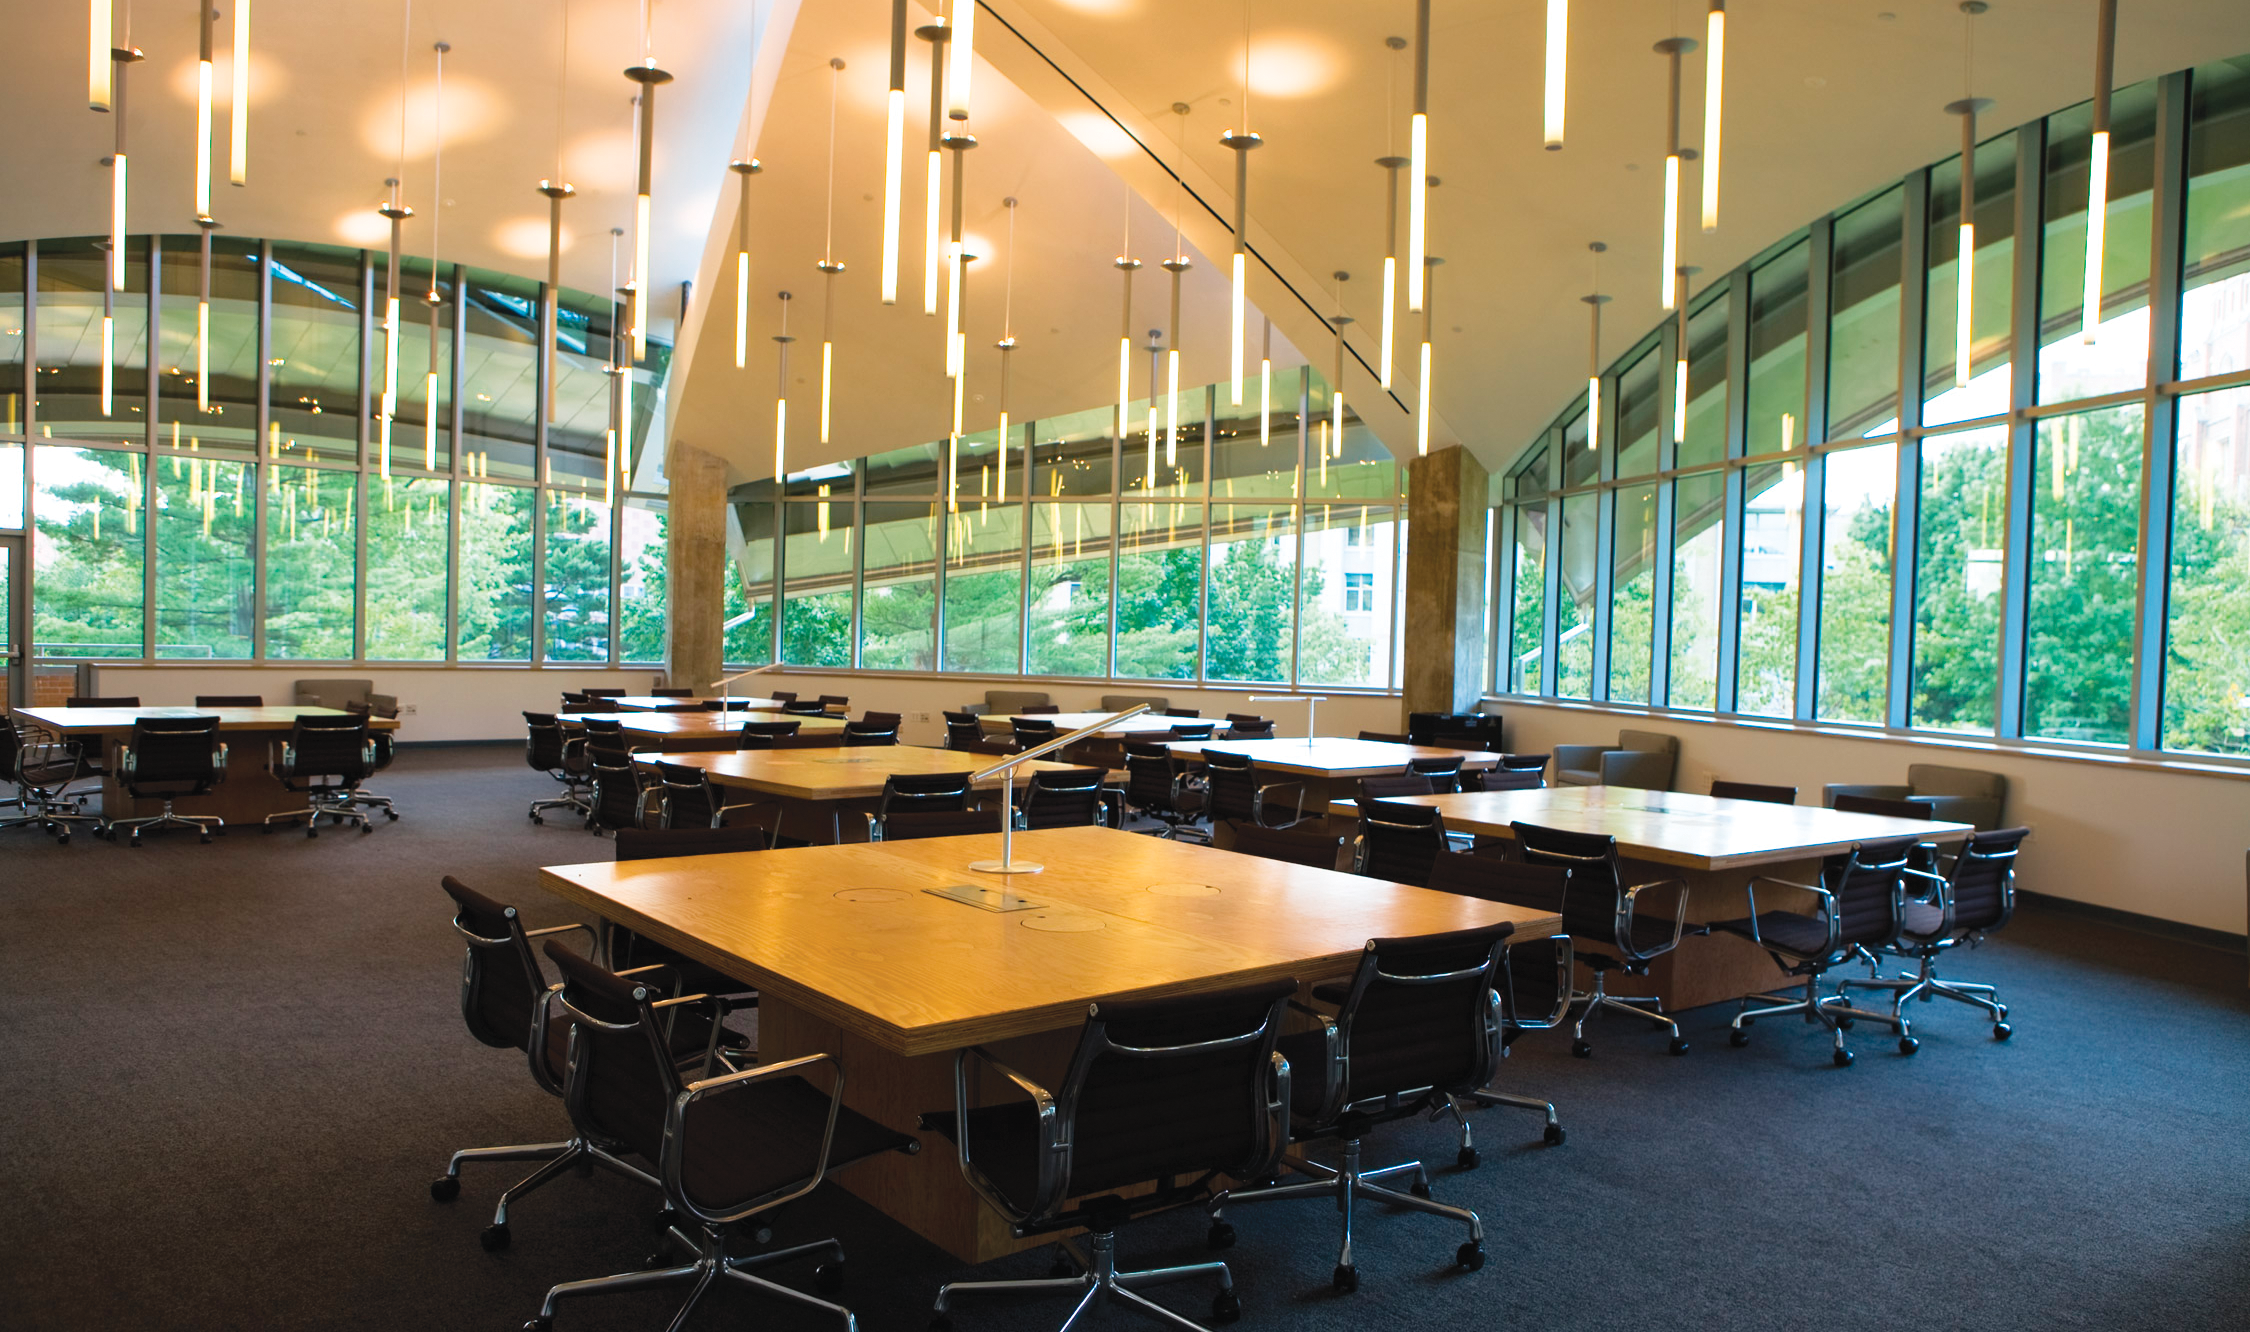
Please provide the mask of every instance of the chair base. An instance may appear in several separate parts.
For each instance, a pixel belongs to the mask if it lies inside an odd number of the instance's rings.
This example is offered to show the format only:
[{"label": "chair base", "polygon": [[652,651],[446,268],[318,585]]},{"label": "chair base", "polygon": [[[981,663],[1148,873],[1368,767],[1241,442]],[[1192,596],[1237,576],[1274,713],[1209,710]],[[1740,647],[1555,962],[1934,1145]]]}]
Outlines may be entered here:
[{"label": "chair base", "polygon": [[1919,973],[1887,979],[1875,973],[1863,978],[1847,978],[1839,983],[1837,996],[1840,1000],[1852,988],[1885,989],[1893,992],[1893,1016],[1900,1013],[1907,1001],[1917,999],[1926,1002],[1933,998],[1942,997],[1983,1010],[1995,1023],[1995,1036],[2003,1040],[2013,1032],[2007,1021],[2008,1007],[1997,1000],[1996,987],[1987,984],[1944,980],[1935,975],[1935,954],[1926,954],[1920,957]]},{"label": "chair base", "polygon": [[[1223,1219],[1223,1209],[1232,1204],[1311,1199],[1330,1199],[1341,1213],[1341,1234],[1333,1284],[1341,1291],[1355,1290],[1359,1284],[1353,1253],[1354,1201],[1363,1198],[1390,1206],[1462,1222],[1469,1227],[1469,1240],[1456,1251],[1455,1265],[1470,1271],[1484,1266],[1482,1222],[1474,1211],[1432,1201],[1428,1196],[1427,1169],[1417,1160],[1366,1171],[1360,1167],[1360,1141],[1348,1138],[1342,1142],[1340,1167],[1331,1167],[1305,1158],[1288,1161],[1291,1168],[1314,1177],[1311,1181],[1221,1192],[1206,1207],[1213,1221],[1210,1241],[1214,1247],[1228,1247],[1233,1241],[1233,1230]],[[1409,1193],[1396,1190],[1377,1182],[1412,1175]],[[1465,1118],[1462,1123],[1465,1142],[1468,1129]]]},{"label": "chair base", "polygon": [[175,812],[173,799],[166,797],[161,815],[111,820],[103,831],[113,841],[119,830],[127,830],[129,845],[137,847],[141,844],[142,830],[166,826],[182,826],[197,829],[204,844],[211,843],[213,832],[223,832],[225,828],[224,820],[216,816],[181,815]]},{"label": "chair base", "polygon": [[306,808],[267,815],[264,820],[264,831],[270,832],[276,823],[294,823],[303,820],[307,837],[317,837],[322,816],[330,818],[335,825],[356,824],[363,833],[371,832],[373,826],[367,814],[354,806],[355,790],[340,789],[313,790]]},{"label": "chair base", "polygon": [[834,1314],[841,1319],[846,1332],[857,1332],[856,1316],[848,1308],[755,1275],[754,1270],[810,1256],[821,1255],[826,1259],[815,1271],[816,1288],[829,1295],[842,1289],[844,1252],[838,1240],[829,1239],[757,1255],[731,1256],[725,1252],[725,1231],[704,1225],[693,1237],[677,1226],[668,1226],[663,1244],[682,1246],[694,1259],[688,1263],[660,1268],[666,1248],[650,1256],[651,1269],[559,1284],[549,1289],[539,1312],[525,1324],[526,1332],[545,1332],[552,1327],[558,1300],[656,1286],[689,1285],[691,1294],[668,1325],[669,1332],[679,1332],[709,1289],[723,1276],[763,1292]]},{"label": "chair base", "polygon": [[359,790],[354,792],[349,802],[352,806],[372,812],[381,811],[390,821],[397,821],[399,816],[395,809],[393,799],[364,790]]},{"label": "chair base", "polygon": [[[1567,1137],[1553,1103],[1531,1096],[1482,1089],[1472,1093],[1470,1098],[1479,1106],[1515,1108],[1543,1114],[1545,1121],[1543,1140],[1549,1145],[1561,1145]],[[1473,1156],[1475,1150],[1464,1125],[1462,1152],[1465,1159]]]},{"label": "chair base", "polygon": [[1226,1263],[1220,1261],[1126,1272],[1115,1269],[1115,1231],[1089,1233],[1085,1238],[1092,1262],[1081,1275],[1010,1281],[957,1282],[942,1286],[937,1296],[931,1326],[934,1332],[942,1332],[952,1326],[949,1312],[952,1299],[961,1294],[1043,1294],[1080,1293],[1074,1309],[1061,1326],[1061,1332],[1068,1332],[1079,1325],[1093,1306],[1105,1297],[1122,1303],[1175,1328],[1204,1332],[1201,1325],[1139,1294],[1137,1288],[1208,1275],[1217,1277],[1220,1287],[1211,1314],[1213,1322],[1228,1323],[1239,1317],[1239,1304],[1233,1292],[1231,1272]]},{"label": "chair base", "polygon": [[1686,1054],[1690,1045],[1681,1037],[1677,1023],[1662,1012],[1662,1000],[1654,996],[1611,996],[1606,993],[1606,971],[1595,969],[1593,990],[1573,993],[1570,1006],[1580,1009],[1579,1017],[1573,1025],[1573,1054],[1581,1058],[1590,1056],[1592,1048],[1584,1036],[1585,1024],[1601,1011],[1606,1010],[1629,1014],[1667,1029],[1670,1037],[1669,1051],[1675,1055]]},{"label": "chair base", "polygon": [[662,1184],[653,1176],[581,1137],[564,1142],[468,1149],[455,1152],[449,1160],[445,1173],[429,1186],[434,1200],[450,1201],[458,1195],[460,1167],[467,1162],[541,1161],[540,1167],[504,1191],[496,1203],[493,1222],[481,1237],[485,1249],[496,1252],[509,1244],[508,1216],[510,1205],[558,1177],[565,1168],[580,1165],[602,1167],[661,1192]]},{"label": "chair base", "polygon": [[50,789],[22,787],[15,798],[0,805],[11,805],[25,810],[25,814],[0,819],[0,831],[21,827],[35,826],[55,837],[59,845],[68,843],[72,825],[87,824],[97,837],[106,835],[109,825],[104,816],[84,813],[86,801],[96,793],[90,792],[76,794],[69,792],[66,784],[62,787]]},{"label": "chair base", "polygon": [[546,821],[541,811],[552,809],[567,809],[582,820],[591,819],[593,815],[593,792],[589,789],[581,790],[574,787],[568,790],[560,797],[530,803],[527,815],[533,822],[542,824]]},{"label": "chair base", "polygon": [[[1749,1043],[1746,1028],[1760,1018],[1796,1014],[1830,1032],[1833,1039],[1832,1063],[1841,1068],[1853,1063],[1853,1053],[1847,1048],[1845,1033],[1855,1021],[1868,1021],[1888,1026],[1898,1033],[1899,1053],[1911,1056],[1919,1046],[1911,1034],[1910,1023],[1901,1016],[1851,1008],[1847,997],[1841,994],[1824,998],[1817,993],[1819,974],[1807,974],[1801,999],[1778,993],[1749,996],[1740,1001],[1741,1008],[1730,1024],[1729,1044],[1739,1047]],[[1761,1000],[1768,1006],[1753,1008],[1748,1005]]]}]

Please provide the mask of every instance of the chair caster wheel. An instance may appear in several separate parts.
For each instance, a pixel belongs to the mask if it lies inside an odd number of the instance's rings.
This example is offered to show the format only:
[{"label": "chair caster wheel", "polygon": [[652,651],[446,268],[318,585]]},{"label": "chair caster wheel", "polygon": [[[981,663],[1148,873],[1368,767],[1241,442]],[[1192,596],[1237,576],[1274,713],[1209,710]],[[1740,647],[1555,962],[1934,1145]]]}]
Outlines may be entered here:
[{"label": "chair caster wheel", "polygon": [[451,1176],[443,1176],[431,1182],[429,1189],[432,1199],[439,1202],[451,1202],[459,1196],[460,1184],[458,1178]]},{"label": "chair caster wheel", "polygon": [[1560,1124],[1550,1124],[1545,1127],[1544,1138],[1545,1143],[1550,1146],[1562,1146],[1566,1140],[1566,1132]]},{"label": "chair caster wheel", "polygon": [[1218,1221],[1212,1224],[1207,1234],[1207,1247],[1213,1251],[1231,1248],[1237,1243],[1237,1230],[1229,1223]]},{"label": "chair caster wheel", "polygon": [[306,835],[308,839],[317,838],[318,834],[318,828],[308,823],[306,830]]},{"label": "chair caster wheel", "polygon": [[545,820],[539,815],[533,813],[530,817],[533,823],[543,825]]},{"label": "chair caster wheel", "polygon": [[138,832],[134,832],[129,836],[128,845],[133,848],[140,848],[142,844],[141,838]]},{"label": "chair caster wheel", "polygon": [[1919,1043],[1917,1038],[1909,1036],[1902,1036],[1898,1042],[1898,1050],[1901,1056],[1912,1056],[1918,1049]]},{"label": "chair caster wheel", "polygon": [[651,1222],[652,1229],[661,1236],[680,1220],[678,1213],[672,1207],[666,1206],[658,1209],[652,1217]]},{"label": "chair caster wheel", "polygon": [[1214,1298],[1211,1310],[1211,1322],[1222,1325],[1231,1324],[1239,1320],[1241,1315],[1241,1306],[1238,1298],[1232,1290],[1222,1290]]},{"label": "chair caster wheel", "polygon": [[[1408,1191],[1414,1196],[1422,1198],[1429,1198],[1432,1192],[1426,1180],[1418,1177],[1409,1184]],[[1464,1165],[1463,1169],[1472,1168]]]},{"label": "chair caster wheel", "polygon": [[1051,1261],[1047,1274],[1048,1278],[1057,1280],[1073,1278],[1079,1275],[1076,1265],[1069,1257],[1067,1253],[1059,1249]]},{"label": "chair caster wheel", "polygon": [[1854,1055],[1850,1050],[1838,1049],[1832,1054],[1832,1063],[1839,1068],[1848,1067],[1853,1063]]},{"label": "chair caster wheel", "polygon": [[1995,1040],[2004,1041],[2009,1039],[2012,1035],[2012,1027],[2006,1022],[1994,1023],[1992,1031]]},{"label": "chair caster wheel", "polygon": [[69,844],[71,840],[69,833],[65,832],[58,835],[55,842],[59,846],[64,846]]},{"label": "chair caster wheel", "polygon": [[640,1264],[642,1270],[656,1270],[668,1266],[672,1260],[672,1255],[662,1246],[643,1255]]},{"label": "chair caster wheel", "polygon": [[1738,1027],[1731,1030],[1729,1034],[1729,1045],[1735,1047],[1742,1047],[1748,1045],[1750,1038],[1749,1033]]},{"label": "chair caster wheel", "polygon": [[524,1332],[551,1332],[553,1325],[552,1319],[544,1316],[528,1320],[524,1326]]},{"label": "chair caster wheel", "polygon": [[1481,1242],[1471,1241],[1462,1245],[1457,1251],[1455,1260],[1458,1267],[1466,1271],[1479,1271],[1485,1264],[1486,1254]]},{"label": "chair caster wheel", "polygon": [[[1463,1171],[1475,1169],[1479,1165],[1480,1161],[1478,1150],[1472,1146],[1461,1148],[1457,1154],[1456,1161],[1456,1167]],[[1422,1188],[1426,1196],[1426,1183]]]},{"label": "chair caster wheel", "polygon": [[508,1249],[511,1238],[509,1227],[504,1223],[497,1223],[487,1227],[480,1235],[480,1243],[486,1252],[496,1252]]},{"label": "chair caster wheel", "polygon": [[842,1293],[846,1283],[846,1269],[842,1260],[838,1259],[819,1264],[814,1271],[814,1287],[819,1294],[832,1297]]},{"label": "chair caster wheel", "polygon": [[928,1324],[929,1332],[953,1332],[953,1323],[949,1317],[942,1313],[933,1317]]},{"label": "chair caster wheel", "polygon": [[1334,1270],[1332,1277],[1332,1287],[1340,1293],[1353,1293],[1359,1288],[1359,1279],[1355,1266],[1339,1265]]},{"label": "chair caster wheel", "polygon": [[1690,1048],[1690,1043],[1683,1037],[1672,1037],[1669,1043],[1669,1054],[1676,1056],[1686,1055]]},{"label": "chair caster wheel", "polygon": [[213,839],[211,834],[205,832],[200,839],[201,843],[207,845],[211,844]]},{"label": "chair caster wheel", "polygon": [[1590,1058],[1593,1049],[1588,1041],[1581,1039],[1573,1042],[1571,1053],[1577,1058]]},{"label": "chair caster wheel", "polygon": [[394,811],[386,811],[386,815],[389,821],[395,822],[399,820],[400,816]]}]

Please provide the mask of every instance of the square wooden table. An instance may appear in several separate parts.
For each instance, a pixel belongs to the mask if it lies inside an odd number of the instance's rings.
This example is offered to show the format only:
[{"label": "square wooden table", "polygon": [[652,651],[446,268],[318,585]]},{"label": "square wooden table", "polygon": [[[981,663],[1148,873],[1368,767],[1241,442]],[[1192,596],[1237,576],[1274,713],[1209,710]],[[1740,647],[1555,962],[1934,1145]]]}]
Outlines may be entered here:
[{"label": "square wooden table", "polygon": [[[913,1133],[921,1112],[951,1107],[954,1051],[989,1044],[1001,1058],[1055,1088],[1091,1002],[1193,993],[1290,976],[1304,986],[1349,975],[1369,937],[1423,934],[1511,920],[1526,935],[1551,933],[1558,921],[1543,913],[1100,827],[1018,832],[1017,853],[1046,865],[1043,874],[1003,876],[970,872],[968,863],[997,854],[997,834],[686,858],[546,867],[541,880],[551,892],[752,985],[760,991],[759,1049],[766,1062],[827,1050],[843,1060],[846,1103],[897,1130]],[[964,1260],[976,1263],[1041,1242],[1013,1239],[1005,1223],[966,1188],[951,1143],[927,1133],[918,1157],[887,1156],[838,1176],[838,1182]],[[1002,913],[932,893],[959,885],[1004,888],[1037,905]]]},{"label": "square wooden table", "polygon": [[[666,755],[667,761],[705,769],[715,784],[774,797],[784,803],[784,832],[810,842],[845,841],[845,812],[871,811],[890,774],[925,775],[978,772],[997,760],[991,756],[915,746],[889,745],[809,749],[691,752]],[[1019,765],[1014,780],[1025,783],[1032,771],[1066,771],[1074,765],[1035,760]],[[1003,778],[993,777],[973,784],[976,791],[998,791]]]},{"label": "square wooden table", "polygon": [[780,712],[786,706],[783,701],[775,698],[735,696],[723,700],[720,696],[679,697],[665,696],[636,696],[628,695],[608,698],[620,711],[643,712],[724,701],[730,704],[729,711],[768,712]]},{"label": "square wooden table", "polygon": [[1316,737],[1245,741],[1183,741],[1170,743],[1171,752],[1190,762],[1199,762],[1203,753],[1215,751],[1249,756],[1262,771],[1298,777],[1305,787],[1304,808],[1316,812],[1329,802],[1355,796],[1359,778],[1402,774],[1411,758],[1459,758],[1464,768],[1489,768],[1498,765],[1498,753],[1336,737]]},{"label": "square wooden table", "polygon": [[[221,741],[228,746],[228,764],[222,780],[207,795],[175,797],[174,806],[182,814],[216,815],[229,824],[262,823],[266,815],[305,808],[307,796],[287,790],[267,768],[273,743],[288,738],[298,716],[342,716],[342,710],[311,706],[219,707],[152,706],[129,708],[26,707],[13,710],[13,717],[60,736],[90,740],[108,773],[103,782],[103,815],[111,819],[161,814],[163,800],[133,800],[118,779],[117,748],[130,741],[136,719],[217,715]],[[396,718],[370,716],[370,730],[395,731],[400,723]]]},{"label": "square wooden table", "polygon": [[[1771,875],[1797,882],[1816,882],[1820,860],[1868,840],[1909,836],[1938,841],[1960,840],[1974,830],[1968,824],[1895,818],[1814,807],[1597,785],[1398,798],[1401,802],[1438,807],[1449,831],[1513,841],[1513,822],[1616,837],[1627,885],[1663,879],[1682,879],[1688,888],[1687,922],[1694,924],[1749,915],[1746,885],[1754,876]],[[1683,939],[1678,948],[1651,963],[1649,980],[1669,1008],[1686,1008],[1774,990],[1784,979],[1767,953],[1738,936],[1718,934]],[[1811,910],[1815,899],[1808,893],[1783,888],[1760,888],[1759,909]],[[1331,814],[1357,816],[1356,804],[1339,801]]]},{"label": "square wooden table", "polygon": [[[724,735],[738,735],[746,722],[767,723],[782,720],[769,713],[721,712],[677,712],[559,713],[559,720],[568,725],[582,725],[588,718],[619,721],[621,734],[632,744],[663,751],[671,741],[702,740]],[[835,717],[794,717],[800,724],[795,736],[777,738],[777,747],[832,747],[840,743],[847,722]]]},{"label": "square wooden table", "polygon": [[[1059,733],[1066,733],[1092,726],[1116,714],[1110,711],[1045,714],[987,715],[979,717],[980,724],[986,732],[1004,736],[1011,735],[1015,721],[1052,722]],[[1096,733],[1096,738],[1111,739],[1167,735],[1174,724],[1196,724],[1197,719],[1178,718],[1156,715],[1142,714]]]}]

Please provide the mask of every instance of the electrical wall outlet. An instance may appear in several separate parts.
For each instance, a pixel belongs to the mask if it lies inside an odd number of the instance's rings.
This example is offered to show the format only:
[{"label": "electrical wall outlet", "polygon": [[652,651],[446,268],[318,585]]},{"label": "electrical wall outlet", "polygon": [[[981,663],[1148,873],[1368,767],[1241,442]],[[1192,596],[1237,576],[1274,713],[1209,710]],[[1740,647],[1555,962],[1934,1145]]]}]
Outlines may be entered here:
[{"label": "electrical wall outlet", "polygon": [[405,716],[415,715],[418,711],[417,705],[409,703],[402,703],[399,707],[399,711],[400,715]]},{"label": "electrical wall outlet", "polygon": [[931,719],[931,714],[926,712],[916,712],[909,714],[909,720],[919,723],[928,723]]}]

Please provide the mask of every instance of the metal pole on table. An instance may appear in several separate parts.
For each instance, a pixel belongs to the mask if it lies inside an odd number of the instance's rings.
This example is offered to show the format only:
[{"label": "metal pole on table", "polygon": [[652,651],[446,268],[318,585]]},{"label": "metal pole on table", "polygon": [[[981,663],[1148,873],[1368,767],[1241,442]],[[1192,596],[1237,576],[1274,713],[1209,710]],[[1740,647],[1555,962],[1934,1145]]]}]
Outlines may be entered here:
[{"label": "metal pole on table", "polygon": [[1119,723],[1150,711],[1149,704],[1140,704],[1010,756],[1004,761],[971,775],[971,785],[997,775],[1002,777],[1001,856],[996,860],[972,861],[968,868],[974,872],[1008,874],[1029,874],[1041,872],[1045,866],[1036,862],[1014,861],[1012,840],[1013,828],[1012,793],[1014,770],[1022,764],[1113,727]]},{"label": "metal pole on table", "polygon": [[722,691],[722,701],[731,699],[731,684],[743,678],[768,672],[777,668],[781,664],[777,662],[757,667],[710,683],[707,687],[720,687]]},{"label": "metal pole on table", "polygon": [[1309,748],[1317,735],[1317,703],[1328,700],[1328,696],[1307,696],[1299,694],[1283,696],[1250,696],[1247,701],[1253,703],[1267,702],[1304,703],[1308,706],[1308,714],[1306,744]]}]

